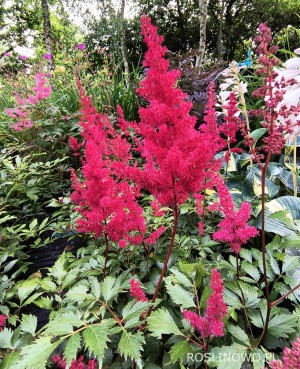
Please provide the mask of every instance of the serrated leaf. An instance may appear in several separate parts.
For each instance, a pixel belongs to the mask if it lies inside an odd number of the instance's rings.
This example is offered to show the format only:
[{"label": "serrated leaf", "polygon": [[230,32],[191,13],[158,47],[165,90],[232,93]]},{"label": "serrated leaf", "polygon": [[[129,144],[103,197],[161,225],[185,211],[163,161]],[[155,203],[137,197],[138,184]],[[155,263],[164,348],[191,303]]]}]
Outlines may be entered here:
[{"label": "serrated leaf", "polygon": [[110,341],[108,337],[110,333],[109,329],[112,324],[110,320],[103,321],[99,324],[95,324],[91,325],[83,331],[83,336],[85,348],[89,351],[90,354],[95,356],[99,363],[99,367],[102,367],[102,364],[104,356],[104,352],[107,347],[107,342]]},{"label": "serrated leaf", "polygon": [[7,328],[3,328],[1,332],[0,333],[0,348],[12,348],[12,343],[11,341],[13,336],[13,332],[11,329]]},{"label": "serrated leaf", "polygon": [[170,272],[172,272],[175,276],[178,282],[184,286],[189,288],[193,288],[193,284],[188,278],[188,277],[176,269],[172,268],[171,270],[170,268]]},{"label": "serrated leaf", "polygon": [[171,361],[171,363],[175,363],[179,361],[183,361],[187,358],[187,354],[191,352],[192,352],[192,350],[188,340],[185,340],[178,342],[174,345],[172,347],[170,351]]},{"label": "serrated leaf", "polygon": [[149,329],[152,333],[151,335],[158,338],[161,338],[162,334],[166,334],[183,335],[180,331],[173,319],[171,315],[166,309],[162,308],[151,313],[150,318],[149,316],[147,320]]},{"label": "serrated leaf", "polygon": [[91,287],[91,291],[94,297],[98,299],[100,298],[101,292],[100,284],[96,277],[92,276],[90,277],[89,278],[90,285]]},{"label": "serrated leaf", "polygon": [[33,336],[34,336],[37,326],[37,317],[33,315],[27,315],[23,314],[22,317],[22,319],[20,327],[22,332],[29,333]]},{"label": "serrated leaf", "polygon": [[288,335],[294,333],[297,326],[298,317],[294,316],[285,314],[279,314],[277,315],[276,315],[270,320],[268,329],[268,333],[276,337],[288,338]]},{"label": "serrated leaf", "polygon": [[252,264],[246,261],[243,261],[241,265],[242,270],[246,272],[249,275],[256,281],[259,281],[260,277],[260,273],[258,269]]},{"label": "serrated leaf", "polygon": [[58,280],[59,284],[62,284],[65,277],[67,276],[68,272],[66,265],[67,262],[66,257],[64,252],[57,260],[52,268],[50,268],[50,271],[53,276]]},{"label": "serrated leaf", "polygon": [[65,347],[64,354],[64,358],[66,361],[67,367],[71,364],[72,360],[77,357],[77,352],[79,349],[81,345],[81,338],[80,333],[75,333],[69,338]]},{"label": "serrated leaf", "polygon": [[299,256],[294,256],[286,255],[285,258],[282,268],[282,272],[285,273],[290,272],[295,270],[295,268],[299,267]]},{"label": "serrated leaf", "polygon": [[30,280],[24,281],[18,289],[18,295],[21,305],[24,301],[37,287],[38,286],[37,279],[34,279]]},{"label": "serrated leaf", "polygon": [[221,348],[217,347],[213,348],[210,353],[211,358],[210,362],[212,366],[217,366],[218,369],[240,369],[247,356],[247,347],[235,343],[231,346],[222,346]]},{"label": "serrated leaf", "polygon": [[56,336],[65,335],[70,333],[74,330],[72,324],[65,319],[61,317],[58,317],[51,321],[46,325],[46,329],[43,333],[43,335],[47,335]]},{"label": "serrated leaf", "polygon": [[79,284],[71,288],[66,294],[67,299],[78,303],[78,304],[82,303],[86,300],[89,299],[93,299],[92,295],[87,294],[88,288],[86,285]]},{"label": "serrated leaf", "polygon": [[51,337],[40,337],[30,345],[24,346],[21,351],[21,356],[17,363],[14,367],[14,369],[46,369],[46,364],[48,359],[51,354],[60,344],[62,340],[56,341],[58,342],[51,343]]},{"label": "serrated leaf", "polygon": [[130,320],[133,318],[138,317],[151,305],[150,303],[142,301],[136,301],[132,300],[123,308],[122,313],[123,320],[129,321]]},{"label": "serrated leaf", "polygon": [[101,285],[101,291],[103,296],[105,300],[105,302],[107,302],[114,298],[118,295],[120,286],[115,277],[107,276],[104,280]]},{"label": "serrated leaf", "polygon": [[279,266],[277,262],[272,255],[269,255],[268,258],[269,263],[273,271],[276,275],[280,275],[280,270]]},{"label": "serrated leaf", "polygon": [[186,290],[181,286],[177,284],[173,285],[170,279],[166,277],[165,282],[166,288],[171,298],[174,303],[179,305],[184,308],[188,308],[197,306],[195,304],[193,295],[188,291]]},{"label": "serrated leaf", "polygon": [[229,325],[227,328],[228,331],[238,340],[242,343],[247,346],[250,346],[250,342],[249,338],[245,332],[238,326]]},{"label": "serrated leaf", "polygon": [[135,360],[139,368],[142,368],[141,353],[142,350],[143,352],[143,345],[145,342],[143,335],[140,331],[135,334],[131,334],[133,333],[124,330],[121,337],[118,347],[118,348],[120,352],[124,357],[126,361],[128,357],[129,357],[134,360]]}]

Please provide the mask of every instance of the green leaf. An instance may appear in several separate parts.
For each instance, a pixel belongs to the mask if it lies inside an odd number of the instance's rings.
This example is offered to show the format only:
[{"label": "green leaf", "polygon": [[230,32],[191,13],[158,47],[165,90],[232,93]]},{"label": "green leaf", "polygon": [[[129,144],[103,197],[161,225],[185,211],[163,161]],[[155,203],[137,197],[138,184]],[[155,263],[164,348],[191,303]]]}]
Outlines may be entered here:
[{"label": "green leaf", "polygon": [[1,332],[0,333],[0,348],[12,348],[12,343],[11,341],[13,336],[13,332],[11,329],[7,328],[3,328]]},{"label": "green leaf", "polygon": [[53,267],[51,268],[50,269],[51,274],[58,280],[59,284],[62,284],[64,278],[67,276],[68,272],[67,268],[66,267],[67,260],[66,259],[66,255],[64,252],[58,259],[55,263]]},{"label": "green leaf", "polygon": [[38,223],[37,219],[34,219],[29,225],[29,228],[31,232],[35,227],[36,227]]},{"label": "green leaf", "polygon": [[56,336],[65,335],[70,333],[74,330],[72,324],[63,317],[58,317],[51,321],[46,325],[46,329],[43,333],[43,335],[49,335]]},{"label": "green leaf", "polygon": [[[299,232],[293,221],[300,220],[300,198],[292,196],[283,196],[273,200],[266,204],[265,217],[265,230],[282,236],[297,235]],[[272,219],[270,215],[279,212],[284,212],[291,221],[292,225],[288,225],[280,219]],[[262,216],[260,212],[254,224],[257,228],[261,229],[261,222]]]},{"label": "green leaf", "polygon": [[64,354],[64,358],[66,361],[67,366],[71,364],[72,360],[77,357],[77,352],[81,345],[81,338],[80,333],[75,333],[69,338],[65,347]]},{"label": "green leaf", "polygon": [[107,276],[104,280],[101,285],[101,291],[103,296],[105,300],[105,302],[107,302],[114,298],[118,295],[120,286],[115,277]]},{"label": "green leaf", "polygon": [[265,356],[264,352],[260,349],[256,348],[254,348],[251,353],[251,361],[253,364],[253,369],[264,369],[265,367]]},{"label": "green leaf", "polygon": [[230,324],[227,328],[227,329],[236,339],[242,343],[247,346],[250,346],[250,342],[249,338],[245,332],[239,326],[235,326]]},{"label": "green leaf", "polygon": [[215,347],[210,351],[211,356],[210,365],[211,365],[220,369],[240,369],[248,354],[247,347],[235,343],[231,346],[222,346],[221,348]]},{"label": "green leaf", "polygon": [[178,282],[184,286],[188,288],[193,288],[193,283],[187,278],[188,277],[176,269],[172,268],[171,270],[170,268],[170,272],[172,272],[175,276]]},{"label": "green leaf", "polygon": [[181,286],[177,284],[173,285],[171,279],[169,278],[165,278],[165,282],[166,288],[172,300],[175,304],[179,305],[184,308],[188,308],[197,306],[195,304],[193,295],[188,291],[186,290]]},{"label": "green leaf", "polygon": [[18,289],[18,294],[21,305],[27,297],[36,289],[38,285],[37,280],[36,278],[30,280],[24,281]]},{"label": "green leaf", "polygon": [[250,133],[250,136],[256,141],[260,139],[267,131],[269,129],[265,128],[259,128],[255,130]]},{"label": "green leaf", "polygon": [[89,351],[90,354],[95,356],[99,363],[99,367],[102,367],[103,360],[104,356],[104,352],[107,347],[107,342],[110,342],[108,337],[110,333],[109,329],[112,324],[111,320],[104,320],[99,324],[95,324],[91,325],[83,331],[83,336],[85,348]]},{"label": "green leaf", "polygon": [[89,299],[93,299],[92,295],[87,294],[88,288],[86,285],[79,284],[71,288],[66,294],[67,299],[77,303],[80,304],[84,302],[85,300]]},{"label": "green leaf", "polygon": [[123,308],[122,312],[122,316],[124,320],[128,321],[135,317],[139,318],[139,317],[151,304],[147,302],[142,301],[138,301],[132,300]]},{"label": "green leaf", "polygon": [[166,309],[162,308],[151,313],[150,318],[149,316],[147,320],[148,322],[148,327],[154,337],[161,338],[162,334],[166,334],[183,335],[180,331],[169,312]]},{"label": "green leaf", "polygon": [[276,315],[270,320],[268,329],[268,333],[276,337],[288,338],[288,335],[294,333],[298,323],[298,318],[295,316],[284,314],[279,314],[277,315]]},{"label": "green leaf", "polygon": [[58,342],[51,343],[51,337],[40,337],[30,345],[23,347],[21,351],[21,357],[15,365],[13,369],[46,369],[46,364],[48,359],[51,354],[60,344],[62,340],[56,341]]},{"label": "green leaf", "polygon": [[22,321],[20,326],[22,332],[29,333],[33,336],[34,336],[37,326],[37,317],[33,315],[27,315],[23,314],[22,317]]},{"label": "green leaf", "polygon": [[192,352],[192,350],[188,340],[185,340],[178,342],[174,345],[172,347],[170,351],[171,361],[171,363],[175,363],[179,361],[183,361],[187,358],[187,354],[191,352]]},{"label": "green leaf", "polygon": [[90,277],[89,278],[90,285],[91,287],[91,291],[94,297],[98,299],[100,298],[101,291],[100,284],[96,277],[92,276]]},{"label": "green leaf", "polygon": [[16,351],[12,351],[6,356],[0,364],[0,369],[11,369],[15,367],[14,365],[15,365],[19,358],[20,353]]},{"label": "green leaf", "polygon": [[259,281],[260,277],[260,273],[258,269],[252,264],[248,263],[247,261],[243,261],[241,265],[242,270],[244,271],[254,279],[256,280],[254,281]]},{"label": "green leaf", "polygon": [[120,352],[124,357],[126,361],[128,357],[129,357],[134,360],[135,360],[139,368],[143,368],[141,358],[141,351],[143,351],[143,347],[142,346],[145,342],[143,335],[140,331],[135,334],[131,334],[133,333],[124,330],[121,337],[118,347],[118,348]]}]

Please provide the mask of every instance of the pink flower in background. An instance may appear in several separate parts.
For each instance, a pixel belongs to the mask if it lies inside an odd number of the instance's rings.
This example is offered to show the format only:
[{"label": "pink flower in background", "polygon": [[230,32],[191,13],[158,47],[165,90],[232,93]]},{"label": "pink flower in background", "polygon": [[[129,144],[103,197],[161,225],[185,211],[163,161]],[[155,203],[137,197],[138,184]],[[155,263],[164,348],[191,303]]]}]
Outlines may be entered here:
[{"label": "pink flower in background", "polygon": [[86,47],[84,43],[80,43],[82,44],[78,44],[77,47],[79,50],[85,50]]},{"label": "pink flower in background", "polygon": [[10,57],[10,54],[7,52],[3,52],[4,57],[5,56]]},{"label": "pink flower in background", "polygon": [[52,58],[51,54],[47,53],[43,55],[43,58],[49,60],[53,59]]},{"label": "pink flower in background", "polygon": [[27,56],[23,55],[20,55],[19,58],[21,60],[23,60],[27,59]]},{"label": "pink flower in background", "polygon": [[[84,362],[84,358],[85,357],[81,356],[77,359],[73,359],[71,364],[68,369],[96,369],[97,367],[97,363],[96,359],[90,359],[87,364],[87,367]],[[54,364],[56,364],[57,368],[60,369],[66,369],[66,360],[61,357],[61,356],[57,354],[58,355],[53,355],[51,359]]]},{"label": "pink flower in background", "polygon": [[271,361],[269,364],[271,369],[299,369],[300,367],[300,337],[298,337],[294,343],[293,342],[292,348],[285,347],[284,349],[284,353],[282,358],[282,362],[281,360]]},{"label": "pink flower in background", "polygon": [[8,318],[8,316],[4,315],[0,315],[0,333],[3,329],[3,328],[5,325]]},{"label": "pink flower in background", "polygon": [[131,279],[130,282],[130,295],[136,299],[138,301],[144,301],[144,302],[148,301],[148,300],[145,293],[142,289],[139,282],[134,279]]},{"label": "pink flower in background", "polygon": [[223,282],[221,278],[221,274],[216,270],[218,269],[213,269],[211,275],[210,286],[212,290],[210,297],[208,298],[206,311],[204,317],[199,316],[197,313],[191,311],[185,310],[183,311],[184,319],[187,320],[194,329],[201,333],[202,338],[206,338],[210,336],[224,336],[224,326],[223,319],[227,312],[227,307],[224,301],[223,293],[224,289]]},{"label": "pink flower in background", "polygon": [[52,91],[52,87],[47,84],[47,80],[45,74],[38,72],[34,77],[35,81],[35,85],[32,89],[33,94],[28,93],[26,97],[22,98],[18,93],[15,94],[15,98],[16,106],[11,109],[5,109],[6,114],[11,118],[18,121],[10,126],[17,131],[22,131],[23,129],[30,128],[33,126],[30,116],[31,111],[34,106],[38,105],[41,100],[44,100],[49,97]]}]

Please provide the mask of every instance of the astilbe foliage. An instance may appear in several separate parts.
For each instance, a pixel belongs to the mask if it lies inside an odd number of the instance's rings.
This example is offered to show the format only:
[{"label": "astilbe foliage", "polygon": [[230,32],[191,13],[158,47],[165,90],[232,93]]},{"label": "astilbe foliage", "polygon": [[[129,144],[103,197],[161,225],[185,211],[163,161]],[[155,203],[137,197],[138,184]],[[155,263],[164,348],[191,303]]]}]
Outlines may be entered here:
[{"label": "astilbe foliage", "polygon": [[269,363],[271,369],[299,369],[300,367],[300,337],[298,337],[294,343],[293,342],[292,348],[285,347],[284,349],[284,353],[282,359],[282,361],[280,360],[273,361]]},{"label": "astilbe foliage", "polygon": [[187,96],[176,85],[180,72],[176,70],[169,70],[169,63],[164,57],[167,49],[162,45],[163,37],[158,35],[156,27],[152,24],[150,18],[143,16],[141,20],[144,40],[148,47],[143,63],[146,68],[146,77],[140,84],[137,92],[149,104],[139,109],[140,122],[126,122],[119,107],[120,116],[119,123],[123,131],[133,130],[136,136],[136,149],[143,159],[143,166],[135,180],[142,187],[152,194],[160,205],[169,206],[174,206],[174,203],[181,204],[191,195],[201,192],[205,188],[211,186],[208,178],[220,168],[220,163],[214,160],[214,156],[219,148],[211,142],[211,135],[207,132],[202,132],[195,130],[196,118],[189,115],[192,106],[191,102],[187,101]]},{"label": "astilbe foliage", "polygon": [[217,270],[213,268],[211,276],[210,285],[212,292],[209,298],[208,298],[206,311],[204,317],[199,316],[197,313],[191,311],[185,310],[183,311],[184,319],[188,321],[193,328],[200,333],[202,338],[207,338],[211,336],[224,336],[224,324],[222,320],[225,316],[227,312],[227,307],[224,301],[223,294],[224,288],[222,279],[220,274]]}]

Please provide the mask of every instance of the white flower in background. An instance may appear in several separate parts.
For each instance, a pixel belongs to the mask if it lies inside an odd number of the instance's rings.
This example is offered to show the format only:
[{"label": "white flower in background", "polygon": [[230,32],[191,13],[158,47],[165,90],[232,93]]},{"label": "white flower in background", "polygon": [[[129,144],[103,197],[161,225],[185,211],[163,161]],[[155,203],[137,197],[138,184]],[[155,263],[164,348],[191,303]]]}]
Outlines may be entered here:
[{"label": "white flower in background", "polygon": [[[295,81],[294,85],[288,84],[283,95],[283,99],[277,108],[279,111],[284,105],[288,108],[293,106],[298,108],[296,112],[291,114],[287,119],[291,119],[291,124],[295,126],[294,132],[286,136],[287,144],[293,144],[296,136],[299,136],[300,132],[300,127],[295,124],[300,124],[300,57],[296,56],[288,60],[283,64],[281,68],[274,68],[274,69],[278,75],[275,79],[275,84],[276,82],[280,83],[283,79],[287,82]],[[300,55],[300,48],[298,48],[293,52],[297,55]],[[280,116],[278,122],[280,124],[284,118]]]},{"label": "white flower in background", "polygon": [[18,46],[14,48],[14,50],[17,54],[28,57],[29,58],[35,57],[34,56],[34,50],[30,48],[22,47]]},{"label": "white flower in background", "polygon": [[218,105],[222,108],[222,112],[226,114],[226,109],[224,108],[228,103],[231,92],[235,93],[238,104],[237,107],[239,110],[235,115],[242,113],[245,118],[247,128],[249,129],[248,115],[244,95],[247,91],[247,84],[240,79],[239,75],[240,69],[248,67],[244,65],[240,67],[237,62],[234,61],[229,64],[229,67],[222,72],[222,76],[224,79],[223,83],[220,84],[220,91],[218,97],[220,104]]}]

